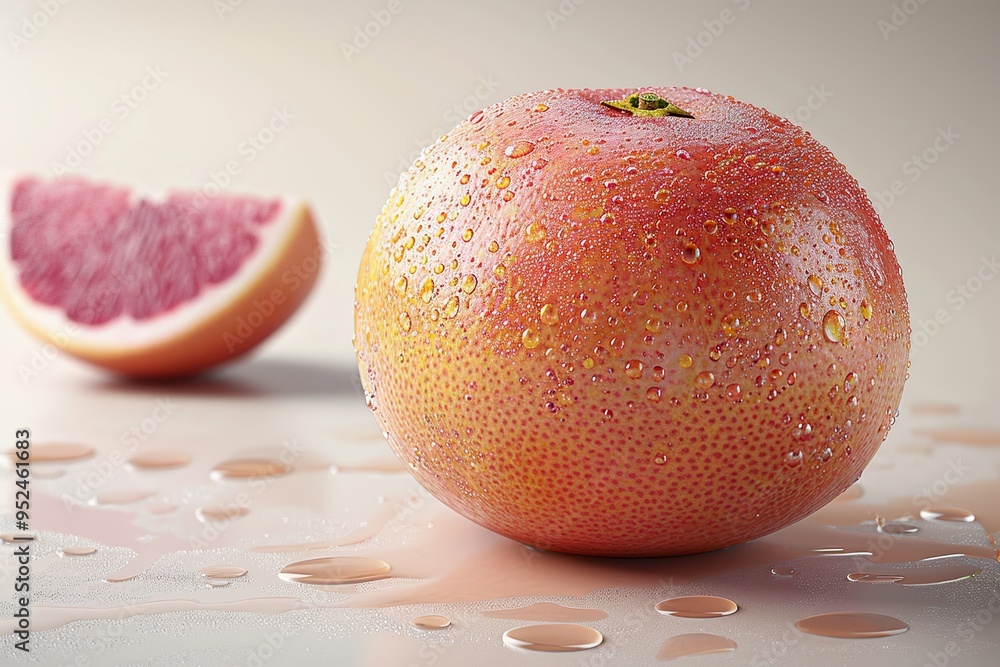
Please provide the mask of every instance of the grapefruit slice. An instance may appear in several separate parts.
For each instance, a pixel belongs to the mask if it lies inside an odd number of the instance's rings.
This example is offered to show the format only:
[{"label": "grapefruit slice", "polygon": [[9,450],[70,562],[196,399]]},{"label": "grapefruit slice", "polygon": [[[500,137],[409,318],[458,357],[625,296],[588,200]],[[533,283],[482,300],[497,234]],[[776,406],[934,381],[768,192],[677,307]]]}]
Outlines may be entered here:
[{"label": "grapefruit slice", "polygon": [[0,256],[0,293],[17,320],[41,339],[93,364],[133,377],[168,377],[194,374],[247,353],[280,327],[295,311],[313,287],[322,261],[322,245],[308,205],[277,199],[224,195],[209,198],[195,192],[172,192],[162,196],[143,195],[129,188],[74,178],[46,180],[28,176],[12,179],[0,196],[5,243]]}]

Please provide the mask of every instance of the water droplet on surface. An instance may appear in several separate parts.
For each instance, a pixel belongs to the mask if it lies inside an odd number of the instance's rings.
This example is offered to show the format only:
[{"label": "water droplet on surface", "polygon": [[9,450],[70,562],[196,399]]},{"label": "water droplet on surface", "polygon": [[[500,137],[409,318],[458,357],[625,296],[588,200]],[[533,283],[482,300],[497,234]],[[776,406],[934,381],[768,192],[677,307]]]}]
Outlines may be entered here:
[{"label": "water droplet on surface", "polygon": [[503,635],[503,641],[505,645],[526,650],[546,652],[567,652],[584,650],[596,647],[603,642],[603,637],[600,632],[590,627],[574,624],[561,623],[559,624],[543,624],[524,626],[508,630]]},{"label": "water droplet on surface", "polygon": [[658,402],[662,397],[662,388],[653,386],[646,389],[646,399],[651,402]]},{"label": "water droplet on surface", "polygon": [[442,615],[430,614],[432,615],[422,615],[414,618],[411,622],[414,627],[427,630],[433,630],[446,629],[452,625],[451,620]]},{"label": "water droplet on surface", "polygon": [[78,546],[74,547],[64,547],[60,548],[61,555],[70,556],[82,556],[91,555],[97,552],[97,548],[92,546]]},{"label": "water droplet on surface", "polygon": [[794,575],[795,571],[794,567],[790,566],[776,566],[771,569],[771,573],[776,576],[785,577],[789,577]]},{"label": "water droplet on surface", "polygon": [[[45,462],[67,462],[91,457],[95,455],[97,449],[88,445],[73,443],[32,443],[27,460],[34,463]],[[8,456],[16,460],[16,455],[14,451],[9,451]]]},{"label": "water droplet on surface", "polygon": [[680,367],[685,369],[690,368],[693,364],[693,360],[691,356],[686,354],[682,354],[678,360]]},{"label": "water droplet on surface", "polygon": [[811,311],[810,307],[806,302],[801,302],[799,308],[799,312],[802,317],[808,319],[810,315]]},{"label": "water droplet on surface", "polygon": [[869,321],[873,314],[872,306],[866,299],[862,299],[860,306],[860,312],[862,316],[865,321]]},{"label": "water droplet on surface", "polygon": [[228,521],[246,516],[249,512],[248,508],[240,506],[235,503],[224,505],[214,505],[197,508],[195,511],[196,518],[201,522],[206,523],[216,521]]},{"label": "water droplet on surface", "polygon": [[669,198],[670,192],[666,189],[661,188],[657,190],[654,194],[654,200],[661,203],[666,202]]},{"label": "water droplet on surface", "polygon": [[460,199],[459,202],[461,206],[468,206],[471,201],[471,197],[467,194],[463,194]]},{"label": "water droplet on surface", "polygon": [[412,324],[411,316],[405,311],[399,314],[399,322],[401,327],[403,331],[410,331]]},{"label": "water droplet on surface", "polygon": [[678,149],[675,154],[678,158],[686,160],[690,160],[691,156],[689,152],[684,149]]},{"label": "water droplet on surface", "polygon": [[731,400],[735,401],[740,399],[741,394],[742,390],[741,386],[737,383],[732,383],[726,386],[726,396]]},{"label": "water droplet on surface", "polygon": [[709,219],[703,223],[703,227],[706,233],[713,234],[717,231],[718,227],[717,221]]},{"label": "water droplet on surface", "polygon": [[199,574],[205,578],[218,579],[233,579],[242,577],[246,575],[248,571],[242,567],[234,566],[205,566],[199,570]]},{"label": "water droplet on surface", "polygon": [[698,387],[704,389],[708,389],[715,385],[715,374],[709,371],[700,371],[695,379],[695,382]]},{"label": "water droplet on surface", "polygon": [[365,557],[343,556],[331,556],[294,562],[282,568],[278,575],[283,580],[293,582],[318,585],[332,585],[367,582],[387,578],[391,569],[389,564],[381,560]]},{"label": "water droplet on surface", "polygon": [[557,324],[559,321],[559,316],[557,307],[552,304],[545,304],[540,310],[539,316],[543,324],[550,326]]},{"label": "water droplet on surface", "polygon": [[179,450],[164,449],[160,450],[152,450],[139,453],[128,460],[129,464],[136,468],[145,469],[157,469],[176,468],[186,465],[191,462],[192,458],[189,453]]},{"label": "water droplet on surface", "polygon": [[832,310],[827,312],[823,319],[823,327],[824,335],[829,342],[841,342],[844,338],[844,330],[846,326],[846,322],[841,314]]},{"label": "water droplet on surface", "polygon": [[405,276],[401,276],[396,280],[395,285],[396,290],[400,295],[405,294],[408,286],[408,280]]},{"label": "water droplet on surface", "polygon": [[853,389],[857,387],[859,381],[859,377],[856,373],[852,372],[845,376],[843,388],[846,393],[850,393]]},{"label": "water droplet on surface", "polygon": [[543,103],[539,103],[534,107],[533,111],[538,112],[543,112],[548,110],[549,106]]},{"label": "water droplet on surface", "polygon": [[666,463],[668,459],[667,454],[657,454],[654,458],[654,463],[657,465],[662,465]]},{"label": "water droplet on surface", "polygon": [[145,490],[131,490],[110,491],[97,494],[91,504],[100,505],[122,505],[133,504],[149,498],[155,494],[151,491]]},{"label": "water droplet on surface", "polygon": [[540,336],[537,331],[529,327],[523,330],[521,338],[525,348],[532,349],[538,346],[540,342]]},{"label": "water droplet on surface", "polygon": [[529,154],[534,150],[535,144],[529,141],[519,141],[510,145],[505,149],[504,154],[508,157],[515,158],[519,158]]},{"label": "water droplet on surface", "polygon": [[794,451],[786,453],[785,458],[785,463],[790,466],[797,466],[801,464],[803,460],[803,451]]},{"label": "water droplet on surface", "polygon": [[903,633],[910,629],[908,625],[900,620],[890,616],[866,612],[833,612],[810,616],[799,620],[795,623],[795,627],[805,633],[819,636],[841,638],[862,638],[885,637]]},{"label": "water droplet on surface", "polygon": [[655,609],[662,614],[686,618],[716,618],[733,614],[740,608],[733,600],[716,596],[700,596],[688,596],[672,598],[655,604]]},{"label": "water droplet on surface", "polygon": [[880,532],[891,534],[911,534],[919,531],[919,527],[906,523],[886,523],[877,527]]},{"label": "water droplet on surface", "polygon": [[466,242],[471,241],[474,235],[474,230],[467,228],[462,234],[462,240]]},{"label": "water droplet on surface", "polygon": [[728,337],[733,337],[737,332],[741,324],[739,317],[733,314],[729,314],[723,318],[722,325],[723,333]]},{"label": "water droplet on surface", "polygon": [[499,189],[504,189],[510,185],[511,179],[506,175],[499,178],[496,182],[496,187]]},{"label": "water droplet on surface", "polygon": [[738,645],[732,640],[718,635],[707,633],[690,633],[672,636],[663,643],[657,654],[657,659],[663,661],[669,661],[688,656],[734,652]]},{"label": "water droplet on surface", "polygon": [[216,480],[247,479],[282,475],[291,472],[291,467],[277,460],[259,459],[237,459],[218,464],[210,472],[210,476]]},{"label": "water droplet on surface", "polygon": [[489,243],[487,250],[491,253],[496,253],[499,249],[499,245],[497,241],[494,240]]},{"label": "water droplet on surface", "polygon": [[933,520],[955,522],[971,522],[975,520],[974,514],[966,509],[955,507],[934,507],[930,508],[921,509],[920,514],[921,518],[929,521]]}]

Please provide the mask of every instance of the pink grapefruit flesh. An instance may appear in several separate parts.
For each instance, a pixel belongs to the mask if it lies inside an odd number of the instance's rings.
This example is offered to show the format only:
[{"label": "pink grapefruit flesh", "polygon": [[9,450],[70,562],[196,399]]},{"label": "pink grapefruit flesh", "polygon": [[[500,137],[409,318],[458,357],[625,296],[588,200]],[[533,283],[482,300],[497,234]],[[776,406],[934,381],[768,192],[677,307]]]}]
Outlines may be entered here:
[{"label": "pink grapefruit flesh", "polygon": [[0,263],[0,291],[15,317],[34,334],[75,356],[124,375],[139,377],[167,377],[194,374],[245,354],[277,330],[298,308],[315,283],[323,252],[309,207],[282,199],[227,195],[209,198],[196,193],[173,192],[161,197],[143,196],[126,187],[94,183],[77,178],[48,181],[32,177],[15,179],[6,193],[5,220],[10,235]]}]

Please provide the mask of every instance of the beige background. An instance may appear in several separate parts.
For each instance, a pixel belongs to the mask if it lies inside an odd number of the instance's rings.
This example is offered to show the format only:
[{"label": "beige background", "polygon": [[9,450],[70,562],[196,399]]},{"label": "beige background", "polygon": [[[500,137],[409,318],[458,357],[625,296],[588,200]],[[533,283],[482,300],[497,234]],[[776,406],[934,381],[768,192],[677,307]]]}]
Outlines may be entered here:
[{"label": "beige background", "polygon": [[[1000,5],[982,0],[853,0],[841,1],[714,0],[707,2],[560,0],[485,2],[386,0],[351,2],[235,0],[111,1],[7,0],[0,11],[0,170],[49,174],[101,127],[99,143],[74,171],[83,175],[155,188],[203,188],[232,160],[241,167],[228,190],[267,194],[297,194],[312,202],[332,250],[319,285],[300,313],[252,360],[204,386],[134,390],[60,355],[28,382],[17,373],[42,347],[0,312],[0,437],[25,423],[46,439],[76,439],[112,448],[123,430],[147,416],[156,398],[176,392],[182,408],[150,441],[188,444],[203,472],[223,455],[297,436],[318,452],[333,451],[346,430],[373,428],[352,385],[352,287],[365,240],[395,178],[423,146],[473,111],[518,93],[552,87],[701,86],[760,105],[799,122],[832,150],[879,204],[905,276],[917,349],[899,423],[864,481],[867,494],[902,495],[941,478],[956,456],[973,465],[963,482],[997,479],[997,449],[942,449],[917,460],[906,449],[923,423],[907,406],[933,400],[964,406],[951,425],[996,429],[1000,267],[985,261],[1000,255],[996,177],[1000,140],[997,117]],[[368,616],[346,629],[333,644],[348,664],[431,664],[412,635],[361,639]],[[167,655],[177,647],[155,632],[155,617],[128,627],[149,638],[121,650],[118,659]],[[471,643],[468,653],[450,653],[436,664],[488,664],[514,655],[500,647]],[[276,110],[292,119],[252,161],[240,144],[269,123]],[[877,664],[886,656],[874,643],[835,654],[854,665]],[[307,664],[313,644],[309,630],[282,656]],[[896,642],[917,665],[923,649],[916,631]],[[997,624],[981,653],[966,649],[964,664],[979,664],[974,655],[997,655]],[[201,635],[184,647],[209,646],[222,635],[194,623]],[[310,500],[313,510],[330,513],[339,501],[333,493]],[[610,653],[591,652],[586,663],[578,656],[559,664],[602,664]],[[3,473],[0,510],[9,510],[9,474]],[[61,634],[70,647],[94,627]],[[189,661],[221,659],[222,653],[190,653]],[[292,481],[276,502],[291,502],[297,489]],[[294,628],[295,617],[262,621]],[[819,655],[806,652],[786,664],[800,664]],[[124,472],[107,484],[128,483]]]},{"label": "beige background", "polygon": [[[181,0],[170,3],[50,0],[59,10],[32,38],[12,44],[11,34],[26,34],[24,20],[42,10],[36,1],[6,2],[0,16],[0,78],[5,100],[0,107],[0,163],[15,171],[47,172],[107,116],[114,128],[76,170],[81,174],[156,187],[202,187],[231,159],[242,165],[229,190],[300,194],[313,202],[334,249],[320,288],[306,310],[268,348],[349,360],[352,288],[363,242],[395,176],[423,144],[475,109],[521,92],[552,87],[702,86],[746,100],[797,120],[833,151],[871,194],[890,192],[894,180],[904,188],[883,216],[903,267],[915,326],[944,308],[950,321],[915,357],[910,393],[982,401],[993,390],[993,314],[1000,305],[1000,282],[990,282],[959,310],[948,293],[975,276],[983,258],[1000,252],[996,194],[991,186],[998,152],[996,68],[1000,49],[994,35],[1000,7],[984,1],[918,2],[716,0],[710,3],[579,0],[487,3],[399,0],[394,16],[383,1],[345,3]],[[295,115],[287,128],[250,163],[237,149],[248,134],[263,128],[277,107]],[[166,75],[124,119],[119,96],[142,84],[147,67],[159,68]],[[909,160],[927,150],[938,159],[923,172]],[[933,142],[948,128],[958,137],[937,154]],[[25,345],[2,319],[2,339]],[[373,12],[392,17],[384,28],[374,22]],[[345,45],[362,47],[345,58]],[[366,26],[375,37],[357,38]]]}]

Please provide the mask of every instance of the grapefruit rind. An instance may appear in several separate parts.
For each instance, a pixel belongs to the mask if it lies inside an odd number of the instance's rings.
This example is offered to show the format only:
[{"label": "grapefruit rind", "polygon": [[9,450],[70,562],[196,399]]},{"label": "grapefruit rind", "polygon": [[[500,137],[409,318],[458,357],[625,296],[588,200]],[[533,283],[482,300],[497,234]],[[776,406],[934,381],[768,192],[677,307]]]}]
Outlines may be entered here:
[{"label": "grapefruit rind", "polygon": [[197,297],[161,314],[140,321],[124,316],[106,324],[91,326],[71,321],[60,308],[38,303],[24,290],[18,278],[18,268],[11,257],[10,230],[11,180],[1,192],[3,254],[0,263],[0,295],[15,319],[39,339],[56,345],[66,353],[124,375],[145,378],[187,376],[242,356],[264,341],[294,313],[315,284],[325,254],[311,210],[305,203],[283,199],[275,219],[257,228],[259,244],[250,257],[224,282],[206,287]]}]

